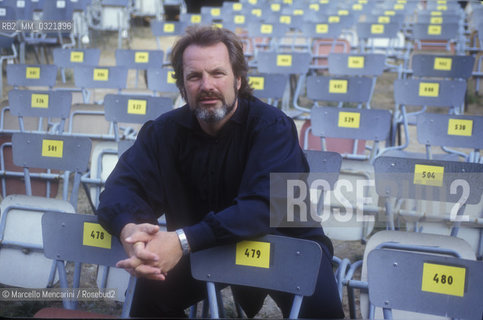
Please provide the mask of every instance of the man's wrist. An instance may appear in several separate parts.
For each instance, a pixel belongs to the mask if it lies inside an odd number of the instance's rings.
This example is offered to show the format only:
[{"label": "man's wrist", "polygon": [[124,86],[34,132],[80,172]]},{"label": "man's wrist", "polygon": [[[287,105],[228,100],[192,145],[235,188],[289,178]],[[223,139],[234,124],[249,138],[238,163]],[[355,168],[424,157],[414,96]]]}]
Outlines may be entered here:
[{"label": "man's wrist", "polygon": [[191,251],[189,243],[186,236],[185,232],[180,228],[175,231],[177,235],[180,242],[181,248],[182,248],[183,256],[188,255]]}]

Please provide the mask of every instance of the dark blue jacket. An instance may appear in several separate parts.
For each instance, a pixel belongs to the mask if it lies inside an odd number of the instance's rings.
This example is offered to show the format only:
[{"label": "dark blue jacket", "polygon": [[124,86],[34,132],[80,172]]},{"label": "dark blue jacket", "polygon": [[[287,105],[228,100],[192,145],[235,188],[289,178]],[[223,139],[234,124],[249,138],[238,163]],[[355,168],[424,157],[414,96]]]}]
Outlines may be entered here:
[{"label": "dark blue jacket", "polygon": [[271,172],[308,172],[308,164],[298,142],[297,131],[293,121],[278,109],[254,98],[250,100],[239,99],[238,109],[215,138],[204,133],[187,105],[167,113],[143,126],[133,147],[124,153],[106,183],[97,213],[101,223],[108,231],[118,236],[124,224],[149,222],[155,225],[158,217],[165,213],[168,230],[183,228],[193,251],[220,244],[263,235],[268,233],[291,235],[315,240],[325,245],[326,254],[332,255],[332,245],[323,233],[322,228],[291,228],[277,229],[269,227],[270,212],[270,193],[269,180]]}]

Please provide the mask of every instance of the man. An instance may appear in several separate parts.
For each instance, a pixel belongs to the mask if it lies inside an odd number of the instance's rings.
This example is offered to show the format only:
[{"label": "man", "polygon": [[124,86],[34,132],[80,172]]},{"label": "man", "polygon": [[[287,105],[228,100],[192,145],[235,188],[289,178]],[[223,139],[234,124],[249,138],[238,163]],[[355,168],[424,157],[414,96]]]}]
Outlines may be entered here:
[{"label": "man", "polygon": [[[189,252],[271,233],[308,238],[320,242],[324,255],[316,291],[313,296],[304,300],[300,317],[335,318],[343,316],[330,261],[332,257],[332,245],[320,228],[288,228],[283,230],[269,227],[269,172],[308,172],[308,164],[298,143],[296,129],[293,121],[277,109],[253,97],[247,79],[248,66],[244,58],[242,44],[236,36],[228,30],[209,27],[190,27],[172,49],[172,61],[177,85],[187,104],[144,125],[133,147],[124,154],[106,183],[105,191],[101,195],[98,213],[100,222],[110,232],[119,237],[129,257],[117,264],[138,277],[131,315],[141,317],[182,317],[184,309],[205,297],[205,284],[192,279],[189,262]],[[253,316],[258,312],[268,291],[252,288],[233,287],[233,292],[248,315]],[[291,302],[286,294],[269,292],[287,317]],[[164,213],[166,217],[168,232],[158,231],[157,218]]]}]

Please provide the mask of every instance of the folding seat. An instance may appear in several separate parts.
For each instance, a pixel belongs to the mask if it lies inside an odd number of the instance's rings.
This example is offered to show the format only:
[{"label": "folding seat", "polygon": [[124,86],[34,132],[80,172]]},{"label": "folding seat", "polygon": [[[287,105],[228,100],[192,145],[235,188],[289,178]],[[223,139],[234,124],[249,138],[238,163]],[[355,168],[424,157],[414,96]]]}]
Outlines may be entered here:
[{"label": "folding seat", "polygon": [[215,287],[215,283],[243,285],[274,290],[293,294],[294,298],[289,318],[293,319],[298,318],[299,311],[304,297],[313,293],[320,264],[322,251],[319,245],[312,241],[271,235],[231,245],[220,246],[196,252],[191,255],[191,262],[192,274],[195,279],[206,281],[211,318],[219,318],[218,306]]},{"label": "folding seat", "polygon": [[[114,267],[118,261],[126,258],[126,254],[120,242],[113,238],[98,222],[96,216],[92,215],[52,212],[46,212],[42,217],[42,234],[45,257],[55,261],[59,274],[60,288],[73,292],[77,289],[86,290],[91,288],[80,288],[75,282],[70,288],[67,281],[66,262],[72,262],[83,264],[93,264],[99,267],[104,266]],[[63,305],[65,309],[53,308],[44,308],[38,311],[33,317],[38,318],[95,318],[113,317],[113,314],[107,315],[90,313],[86,311],[76,310],[77,299],[63,299]],[[120,300],[121,295],[124,301],[120,317],[125,318],[129,317],[130,308],[134,291],[135,277],[130,277],[128,288],[109,287],[116,290],[116,300]],[[78,280],[81,269],[78,269],[73,277]]]},{"label": "folding seat", "polygon": [[[364,318],[372,317],[374,310],[369,310],[368,298],[366,293],[367,285],[367,270],[368,256],[373,250],[382,246],[392,249],[450,255],[465,259],[475,260],[475,251],[467,242],[460,238],[457,229],[462,225],[469,223],[478,225],[478,221],[466,221],[465,205],[479,202],[483,191],[480,174],[483,169],[481,164],[447,161],[389,157],[383,156],[374,161],[376,190],[384,203],[388,229],[394,230],[397,225],[394,218],[402,213],[395,210],[392,204],[396,199],[428,200],[442,203],[447,202],[452,204],[452,211],[448,217],[444,211],[434,212],[433,218],[421,212],[411,213],[405,218],[423,221],[438,218],[446,221],[452,225],[452,236],[406,231],[380,231],[373,235],[367,243],[363,260],[352,264],[345,281],[348,286],[351,313],[351,317],[355,316],[354,289],[361,289],[361,313]],[[361,281],[351,280],[354,271],[362,265]],[[393,318],[419,318],[422,316],[404,313]],[[381,318],[380,313],[375,316]]]},{"label": "folding seat", "polygon": [[[361,53],[366,52],[379,53],[377,52],[383,53],[388,57],[400,57],[404,55],[405,44],[400,35],[400,26],[397,22],[385,23],[358,22],[356,28],[357,34],[359,41],[359,50]],[[384,42],[378,42],[375,40],[380,40],[384,38]]]},{"label": "folding seat", "polygon": [[[390,145],[393,146],[384,151],[403,150],[409,146],[409,124],[413,122],[413,117],[424,112],[429,108],[438,108],[453,114],[457,114],[462,113],[466,91],[466,82],[458,80],[408,79],[396,79],[394,82],[394,93],[395,107]],[[402,135],[398,131],[401,125],[403,127],[405,142],[402,144]],[[405,110],[409,107],[416,111],[409,113]]]},{"label": "folding seat", "polygon": [[[12,140],[13,162],[24,169],[26,195],[11,195],[3,199],[1,203],[0,237],[2,244],[0,251],[0,283],[12,286],[35,288],[45,287],[53,282],[55,273],[55,268],[50,260],[44,257],[42,250],[41,217],[45,211],[68,212],[75,212],[77,205],[79,186],[81,174],[87,170],[91,145],[89,138],[58,135],[27,133],[14,133]],[[42,176],[53,180],[62,180],[63,184],[62,199],[32,196],[30,168],[56,169],[64,172],[59,174],[47,173]],[[70,186],[69,180],[70,173],[74,173],[74,180]]]},{"label": "folding seat", "polygon": [[269,104],[277,107],[281,107],[282,98],[283,99],[287,89],[289,79],[289,75],[285,74],[265,73],[248,73],[248,79],[251,86],[254,90],[253,93],[257,98],[265,100]]},{"label": "folding seat", "polygon": [[[482,316],[483,310],[479,302],[483,299],[481,288],[483,281],[481,273],[483,267],[481,262],[450,256],[439,256],[381,248],[373,250],[368,256],[368,262],[367,266],[369,298],[372,308],[377,307],[382,308],[385,319],[393,319],[393,309],[419,312],[418,317],[422,314],[432,314],[441,316],[471,319],[478,319]],[[428,252],[439,251],[427,247]]]},{"label": "folding seat", "polygon": [[[258,72],[263,73],[281,74],[290,75],[297,83],[297,88],[294,89],[296,93],[304,83],[304,80],[309,68],[311,57],[310,53],[306,52],[288,52],[266,51],[259,51],[255,57],[257,65]],[[298,117],[303,115],[308,110],[299,106],[295,100],[296,94],[290,95],[294,88],[291,88],[285,91],[285,96],[288,98],[282,100],[282,110],[290,116],[293,117]],[[289,109],[288,100],[290,99],[294,99],[294,109]]]},{"label": "folding seat", "polygon": [[164,57],[164,52],[161,50],[139,50],[121,49],[117,49],[115,53],[116,63],[117,66],[127,67],[129,69],[136,69],[135,88],[138,88],[139,71],[143,71],[146,73],[148,68],[157,68],[161,67],[165,64]]},{"label": "folding seat", "polygon": [[[12,61],[17,58],[17,51],[13,41],[15,41],[14,34],[10,35],[1,35],[0,33],[0,70],[3,75],[3,62],[4,60],[11,61]],[[0,84],[0,100],[3,100],[3,80]]]},{"label": "folding seat", "polygon": [[93,205],[93,211],[97,208],[100,193],[107,178],[110,174],[118,160],[118,143],[122,140],[135,140],[137,133],[142,124],[150,120],[154,120],[162,114],[173,109],[171,99],[164,97],[158,97],[138,95],[107,94],[104,100],[105,118],[107,122],[112,123],[114,137],[112,141],[107,141],[102,143],[98,143],[94,146],[91,161],[90,172],[82,177],[82,182],[89,186],[90,190],[89,195],[90,200]]},{"label": "folding seat", "polygon": [[60,68],[61,75],[62,79],[62,83],[66,83],[66,78],[65,69],[74,69],[75,67],[80,65],[95,66],[99,65],[101,51],[97,48],[76,49],[53,48],[53,61],[56,66]]},{"label": "folding seat", "polygon": [[152,33],[156,40],[158,50],[162,49],[166,52],[166,56],[168,56],[170,51],[162,48],[161,43],[161,39],[168,37],[174,37],[181,35],[186,27],[187,23],[183,21],[171,21],[151,20],[150,24]]},{"label": "folding seat", "polygon": [[117,31],[118,35],[118,48],[122,48],[122,43],[123,39],[129,39],[128,35],[130,28],[130,17],[132,8],[129,0],[101,0],[101,2],[91,6],[89,18],[89,27],[96,30],[111,31]]},{"label": "folding seat", "polygon": [[415,50],[435,50],[451,52],[453,54],[462,51],[457,49],[463,45],[457,43],[460,41],[458,32],[459,28],[458,23],[445,23],[441,24],[419,23],[413,24],[412,36],[411,36],[414,41]]},{"label": "folding seat", "polygon": [[147,70],[147,83],[148,89],[152,91],[154,95],[162,96],[171,98],[172,101],[175,108],[180,106],[184,104],[184,100],[182,98],[176,85],[176,80],[174,77],[174,70],[169,67],[164,67],[160,68],[152,68]]}]

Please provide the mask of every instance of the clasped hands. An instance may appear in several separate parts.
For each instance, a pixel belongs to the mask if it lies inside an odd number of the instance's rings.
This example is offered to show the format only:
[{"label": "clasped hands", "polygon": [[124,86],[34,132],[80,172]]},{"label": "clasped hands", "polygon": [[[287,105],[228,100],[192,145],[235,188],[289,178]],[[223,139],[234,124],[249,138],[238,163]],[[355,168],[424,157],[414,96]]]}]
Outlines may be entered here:
[{"label": "clasped hands", "polygon": [[129,223],[122,228],[120,238],[122,244],[129,258],[120,261],[115,265],[120,268],[123,268],[136,277],[142,277],[154,280],[165,280],[168,272],[178,263],[182,256],[182,249],[176,232],[172,232],[160,231],[159,226],[147,223],[139,224]]}]

